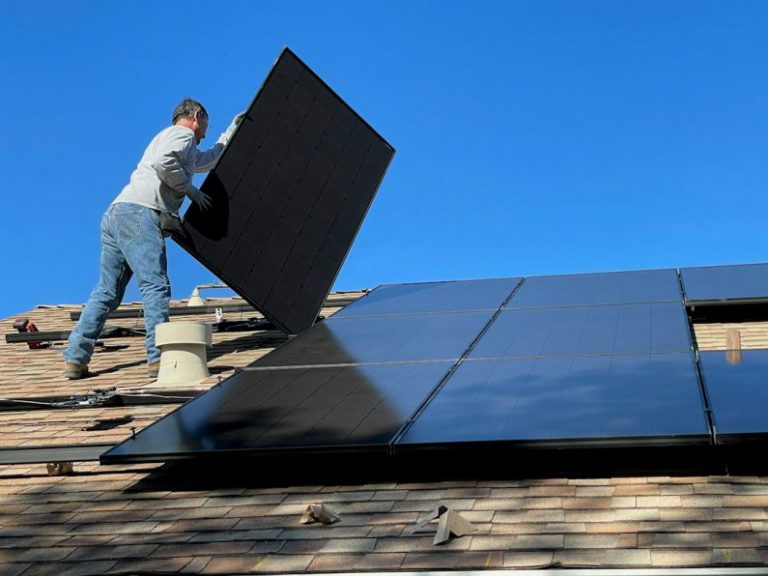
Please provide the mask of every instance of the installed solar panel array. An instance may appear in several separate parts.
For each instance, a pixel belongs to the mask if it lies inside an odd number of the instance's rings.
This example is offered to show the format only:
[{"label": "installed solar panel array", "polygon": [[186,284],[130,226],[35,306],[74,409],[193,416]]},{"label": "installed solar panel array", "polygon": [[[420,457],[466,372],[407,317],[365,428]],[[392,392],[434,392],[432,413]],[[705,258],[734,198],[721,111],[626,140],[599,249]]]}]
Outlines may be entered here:
[{"label": "installed solar panel array", "polygon": [[629,446],[660,442],[708,444],[710,437],[675,270],[636,273],[509,279],[382,286],[106,454],[104,461],[147,461],[226,454],[313,453],[355,451],[388,454],[453,443],[566,446],[602,441]]},{"label": "installed solar panel array", "polygon": [[675,270],[527,278],[462,364],[400,440],[405,445],[475,442],[560,443],[567,446],[598,438],[633,446],[648,443],[708,443],[709,434],[692,352],[688,327]]}]

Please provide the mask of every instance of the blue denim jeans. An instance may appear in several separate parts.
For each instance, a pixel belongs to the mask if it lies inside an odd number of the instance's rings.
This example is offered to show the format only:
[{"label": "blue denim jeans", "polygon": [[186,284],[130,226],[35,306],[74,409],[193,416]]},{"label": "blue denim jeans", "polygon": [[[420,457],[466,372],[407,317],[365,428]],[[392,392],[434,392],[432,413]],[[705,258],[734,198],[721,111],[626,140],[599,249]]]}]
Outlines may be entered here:
[{"label": "blue denim jeans", "polygon": [[171,291],[167,273],[167,261],[165,245],[159,222],[159,213],[149,208],[129,203],[112,204],[101,219],[101,243],[100,280],[93,290],[76,326],[69,338],[69,346],[64,355],[67,361],[80,364],[87,364],[91,357],[96,341],[106,322],[108,314],[117,308],[122,299],[129,280],[135,274],[144,305],[147,359],[150,364],[160,359],[160,351],[155,345],[155,327],[158,323],[167,322]]}]

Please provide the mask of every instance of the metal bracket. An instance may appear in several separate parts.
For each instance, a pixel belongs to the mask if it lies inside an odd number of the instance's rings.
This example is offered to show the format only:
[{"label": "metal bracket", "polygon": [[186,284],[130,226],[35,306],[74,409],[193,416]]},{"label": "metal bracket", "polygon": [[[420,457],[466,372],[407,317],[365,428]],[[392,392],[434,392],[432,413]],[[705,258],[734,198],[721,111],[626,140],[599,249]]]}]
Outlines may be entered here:
[{"label": "metal bracket", "polygon": [[55,462],[53,463],[47,463],[47,471],[50,476],[74,475],[73,462]]},{"label": "metal bracket", "polygon": [[409,533],[413,534],[417,532],[425,531],[429,524],[435,519],[439,519],[438,527],[433,541],[433,545],[438,545],[450,541],[451,535],[458,537],[477,532],[477,529],[457,512],[443,505],[440,505],[425,517],[418,521],[416,525],[409,530]]}]

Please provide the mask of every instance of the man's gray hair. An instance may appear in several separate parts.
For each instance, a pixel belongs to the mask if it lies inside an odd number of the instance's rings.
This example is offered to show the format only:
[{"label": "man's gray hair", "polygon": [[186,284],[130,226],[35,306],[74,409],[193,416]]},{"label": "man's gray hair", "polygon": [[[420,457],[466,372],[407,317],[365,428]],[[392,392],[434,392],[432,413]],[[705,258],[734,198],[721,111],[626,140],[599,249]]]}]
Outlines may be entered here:
[{"label": "man's gray hair", "polygon": [[208,113],[204,106],[199,102],[190,98],[185,98],[176,106],[173,112],[172,124],[176,124],[179,119],[186,118],[192,119],[196,117],[199,118],[208,118]]}]

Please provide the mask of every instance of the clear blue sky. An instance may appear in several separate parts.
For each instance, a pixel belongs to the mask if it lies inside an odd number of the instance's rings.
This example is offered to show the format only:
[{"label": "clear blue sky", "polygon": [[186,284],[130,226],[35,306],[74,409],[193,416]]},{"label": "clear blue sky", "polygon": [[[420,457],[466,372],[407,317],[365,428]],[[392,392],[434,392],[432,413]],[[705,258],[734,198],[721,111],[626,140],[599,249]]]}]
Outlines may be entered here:
[{"label": "clear blue sky", "polygon": [[[23,2],[0,0],[0,98],[3,114],[0,138],[3,220],[0,230],[0,263],[3,273],[0,318],[43,304],[84,302],[98,276],[99,216],[123,186],[151,137],[168,123],[171,109],[183,95],[203,100],[212,115],[209,146],[237,112],[247,106],[281,48],[287,44],[397,148],[397,155],[338,279],[336,289],[371,287],[383,283],[768,261],[768,2],[754,1],[434,1],[128,2],[109,1]],[[214,280],[211,273],[169,242],[170,273],[175,297],[187,297],[194,285]],[[139,299],[132,285],[126,300]]]}]

